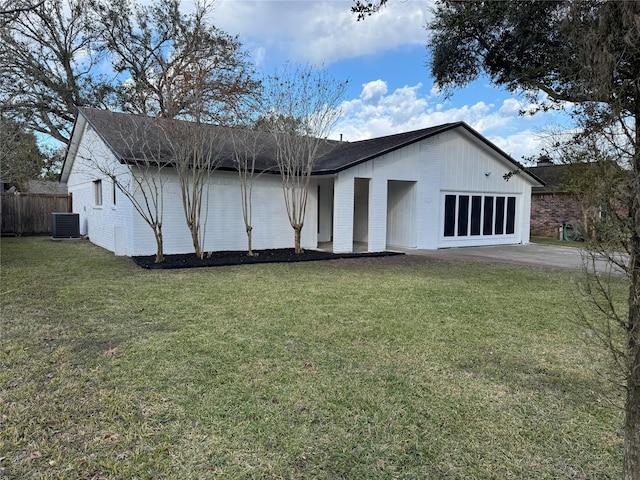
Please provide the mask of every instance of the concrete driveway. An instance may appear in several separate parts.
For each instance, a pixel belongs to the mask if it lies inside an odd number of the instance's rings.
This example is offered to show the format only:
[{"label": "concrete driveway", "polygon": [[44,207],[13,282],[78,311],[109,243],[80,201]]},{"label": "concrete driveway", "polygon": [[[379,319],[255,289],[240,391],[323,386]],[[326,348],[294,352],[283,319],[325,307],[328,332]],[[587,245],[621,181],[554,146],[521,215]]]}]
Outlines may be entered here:
[{"label": "concrete driveway", "polygon": [[[503,263],[578,270],[583,269],[585,257],[582,249],[574,246],[570,247],[540,244],[529,244],[494,246],[449,248],[437,250],[405,250],[406,254],[420,255],[449,260],[477,261],[495,263]],[[608,272],[607,262],[601,258],[596,263],[596,269],[601,273]],[[622,273],[620,269],[616,269],[617,273]]]}]

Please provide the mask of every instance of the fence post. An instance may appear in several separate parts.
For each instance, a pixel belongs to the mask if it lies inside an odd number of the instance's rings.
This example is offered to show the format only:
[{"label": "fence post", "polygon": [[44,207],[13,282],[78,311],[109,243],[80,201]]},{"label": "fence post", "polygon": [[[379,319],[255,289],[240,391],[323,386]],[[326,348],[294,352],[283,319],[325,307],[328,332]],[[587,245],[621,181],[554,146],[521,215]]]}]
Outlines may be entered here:
[{"label": "fence post", "polygon": [[16,200],[15,204],[16,206],[16,223],[14,226],[14,231],[17,236],[21,236],[23,232],[22,225],[22,220],[23,204],[22,199],[20,193],[16,193],[14,197]]}]

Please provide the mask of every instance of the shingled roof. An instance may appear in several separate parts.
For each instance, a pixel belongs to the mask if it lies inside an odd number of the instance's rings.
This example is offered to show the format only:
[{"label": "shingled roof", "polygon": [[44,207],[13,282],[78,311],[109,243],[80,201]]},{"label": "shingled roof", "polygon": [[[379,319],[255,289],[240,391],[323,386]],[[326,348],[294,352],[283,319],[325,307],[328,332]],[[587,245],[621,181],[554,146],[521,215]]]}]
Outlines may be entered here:
[{"label": "shingled roof", "polygon": [[[98,134],[120,161],[134,163],[150,158],[150,154],[160,163],[171,164],[173,152],[171,145],[179,137],[175,127],[186,122],[87,108],[79,108],[78,112]],[[333,174],[414,143],[456,128],[463,128],[516,167],[523,168],[520,164],[463,122],[455,122],[418,130],[366,140],[351,142],[324,140],[320,143],[319,152],[312,174],[317,175]],[[235,170],[233,159],[233,133],[237,127],[205,126],[216,140],[216,155],[219,159],[219,169]],[[273,136],[267,132],[250,131],[261,147],[256,159],[256,170],[277,172],[275,161],[276,146]],[[540,181],[530,172],[525,172],[535,180]],[[136,136],[141,139],[145,141],[135,141]]]}]

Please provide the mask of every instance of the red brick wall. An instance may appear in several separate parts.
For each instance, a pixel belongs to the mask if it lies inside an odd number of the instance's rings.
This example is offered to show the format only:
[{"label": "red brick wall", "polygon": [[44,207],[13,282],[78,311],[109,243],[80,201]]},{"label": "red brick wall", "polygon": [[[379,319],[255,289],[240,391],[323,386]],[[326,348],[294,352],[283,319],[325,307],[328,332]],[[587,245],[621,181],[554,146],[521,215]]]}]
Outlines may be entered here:
[{"label": "red brick wall", "polygon": [[556,193],[532,193],[531,218],[531,236],[558,237],[558,227],[564,222],[580,225],[583,217],[581,205],[575,196],[570,194]]}]

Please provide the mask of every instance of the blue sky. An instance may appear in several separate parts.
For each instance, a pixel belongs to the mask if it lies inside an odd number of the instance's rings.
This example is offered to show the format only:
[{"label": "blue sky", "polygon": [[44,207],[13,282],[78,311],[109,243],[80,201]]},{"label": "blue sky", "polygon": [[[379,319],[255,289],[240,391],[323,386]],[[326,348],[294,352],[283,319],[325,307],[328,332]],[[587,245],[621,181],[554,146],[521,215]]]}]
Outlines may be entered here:
[{"label": "blue sky", "polygon": [[[259,69],[267,73],[286,61],[322,65],[337,79],[351,81],[343,106],[343,115],[335,127],[331,137],[338,138],[340,134],[351,141],[423,128],[448,122],[465,121],[517,160],[521,161],[526,156],[537,156],[544,145],[542,136],[545,125],[556,123],[560,117],[550,113],[523,117],[517,112],[527,107],[524,98],[491,86],[487,79],[481,79],[466,88],[454,90],[449,98],[444,98],[434,87],[428,66],[427,32],[426,25],[431,15],[431,0],[393,0],[378,14],[359,22],[350,12],[351,0],[216,0],[210,22],[230,34],[237,35]],[[183,7],[189,9],[189,3],[185,1]]]}]

